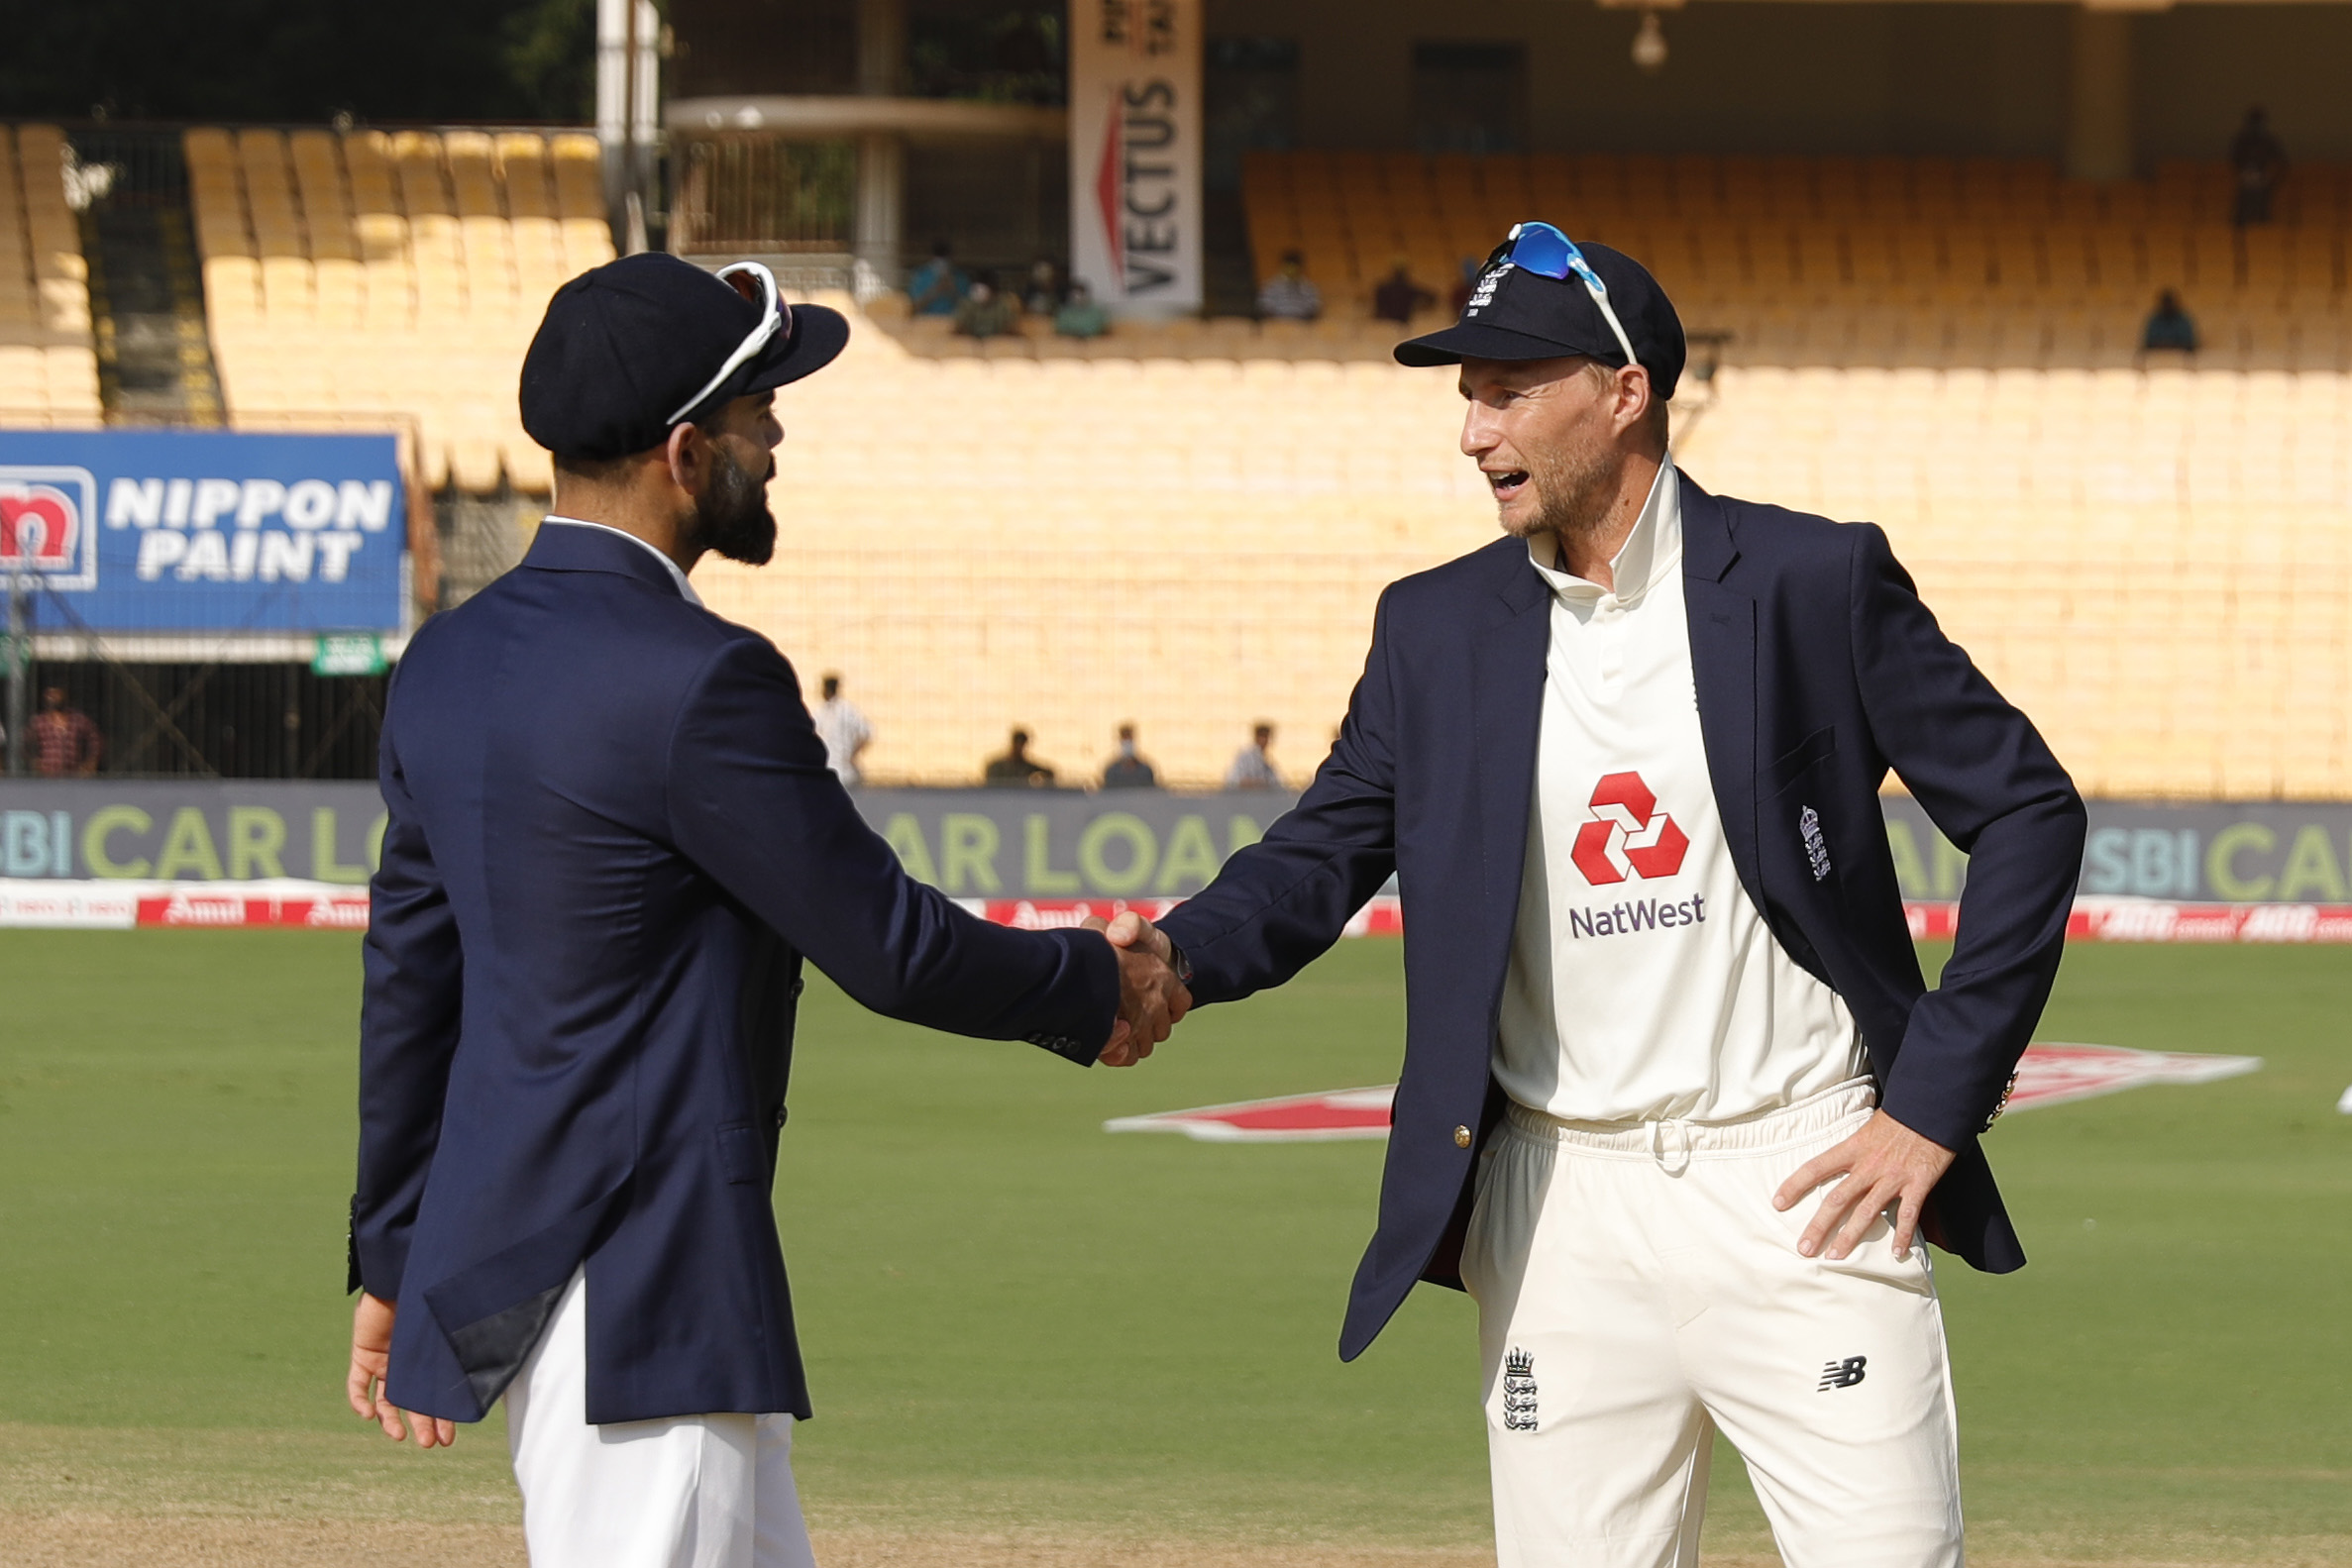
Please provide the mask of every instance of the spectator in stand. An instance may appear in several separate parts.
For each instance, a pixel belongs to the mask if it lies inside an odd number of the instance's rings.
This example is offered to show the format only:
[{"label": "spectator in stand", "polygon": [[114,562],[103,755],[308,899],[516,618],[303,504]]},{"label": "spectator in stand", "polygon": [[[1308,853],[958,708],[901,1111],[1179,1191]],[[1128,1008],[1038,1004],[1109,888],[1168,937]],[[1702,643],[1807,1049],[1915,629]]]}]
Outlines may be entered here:
[{"label": "spectator in stand", "polygon": [[1226,776],[1225,786],[1229,789],[1281,789],[1285,784],[1267,752],[1275,732],[1271,723],[1260,722],[1253,728],[1252,743],[1237,753]]},{"label": "spectator in stand", "polygon": [[2194,354],[2200,346],[2194,320],[2186,311],[2174,290],[2168,288],[2162,291],[2144,326],[2141,347],[2143,353],[2173,351]]},{"label": "spectator in stand", "polygon": [[954,329],[955,334],[981,340],[1019,332],[1019,309],[1016,301],[1003,295],[987,279],[979,279],[972,282],[963,303],[955,310]]},{"label": "spectator in stand", "polygon": [[1449,293],[1448,308],[1457,318],[1466,307],[1483,264],[1479,258],[1463,258],[1459,264],[1459,279]]},{"label": "spectator in stand", "polygon": [[969,287],[969,278],[953,263],[950,244],[945,238],[933,242],[931,258],[910,274],[908,289],[912,315],[947,316],[955,314]]},{"label": "spectator in stand", "polygon": [[1083,280],[1074,278],[1069,285],[1066,300],[1054,314],[1054,331],[1059,336],[1077,339],[1093,339],[1105,334],[1109,327],[1109,319],[1103,307],[1092,298],[1090,286]]},{"label": "spectator in stand", "polygon": [[1319,289],[1305,274],[1303,253],[1294,250],[1284,253],[1279,271],[1262,286],[1257,299],[1258,312],[1262,318],[1313,321],[1322,315],[1322,301]]},{"label": "spectator in stand", "polygon": [[1052,768],[1030,757],[1026,751],[1031,738],[1025,729],[1016,728],[1011,732],[1008,754],[990,760],[985,764],[984,783],[988,787],[1015,787],[1049,788],[1054,786],[1056,775]]},{"label": "spectator in stand", "polygon": [[1032,262],[1023,291],[1022,307],[1029,315],[1052,316],[1058,311],[1065,297],[1066,291],[1059,264],[1050,257],[1039,257]]},{"label": "spectator in stand", "polygon": [[43,710],[33,718],[29,726],[37,773],[44,777],[89,777],[96,773],[103,754],[103,738],[94,721],[70,705],[64,688],[53,685],[44,690]]},{"label": "spectator in stand", "polygon": [[1154,767],[1138,755],[1135,726],[1131,724],[1123,724],[1118,729],[1119,754],[1106,768],[1101,786],[1106,789],[1149,788],[1158,786]]},{"label": "spectator in stand", "polygon": [[821,679],[822,699],[811,716],[817,734],[826,749],[828,766],[847,787],[857,787],[863,781],[858,759],[871,742],[873,731],[862,712],[840,695],[842,682],[840,675],[828,673]]},{"label": "spectator in stand", "polygon": [[1407,261],[1400,260],[1395,262],[1391,275],[1377,286],[1374,293],[1373,312],[1375,318],[1401,324],[1409,323],[1417,312],[1435,303],[1435,295],[1412,279]]},{"label": "spectator in stand", "polygon": [[2256,106],[2248,111],[2244,124],[2230,145],[2229,156],[2235,181],[2234,223],[2241,228],[2271,223],[2273,195],[2288,162],[2283,147],[2269,129],[2265,110]]}]

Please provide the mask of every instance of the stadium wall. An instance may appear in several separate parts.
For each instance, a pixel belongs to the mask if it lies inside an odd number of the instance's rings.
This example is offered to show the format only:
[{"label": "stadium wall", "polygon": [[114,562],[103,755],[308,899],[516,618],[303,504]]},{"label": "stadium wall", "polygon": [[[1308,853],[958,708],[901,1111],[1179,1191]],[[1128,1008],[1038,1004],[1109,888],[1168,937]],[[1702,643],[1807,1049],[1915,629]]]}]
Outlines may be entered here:
[{"label": "stadium wall", "polygon": [[[366,891],[384,816],[372,784],[217,782],[8,781],[0,784],[0,925],[365,925]],[[1049,926],[1128,905],[1159,909],[1205,886],[1228,855],[1255,841],[1294,800],[1286,794],[886,789],[861,792],[857,803],[910,873],[1003,923]],[[2352,804],[2161,804],[2094,801],[2075,932],[2085,939],[2352,941]],[[1907,795],[1883,798],[1890,853],[1916,935],[1948,938],[1968,863]],[[1357,919],[1358,932],[1385,933],[1400,928],[1393,889]]]},{"label": "stadium wall", "polygon": [[[1413,46],[1436,41],[1522,43],[1528,81],[1526,152],[1720,152],[1858,155],[1912,154],[2060,157],[2066,148],[2072,8],[2058,5],[1696,3],[1662,14],[1670,57],[1655,75],[1630,61],[1637,10],[1508,0],[1446,15],[1414,0],[1210,0],[1208,37],[1293,39],[1300,45],[1296,145],[1315,148],[1414,149]],[[2352,156],[2352,95],[2342,90],[2341,62],[2352,55],[2352,7],[2301,4],[2186,6],[2132,18],[2136,138],[2140,158],[2219,156],[2250,103],[2264,103],[2294,155]]]}]

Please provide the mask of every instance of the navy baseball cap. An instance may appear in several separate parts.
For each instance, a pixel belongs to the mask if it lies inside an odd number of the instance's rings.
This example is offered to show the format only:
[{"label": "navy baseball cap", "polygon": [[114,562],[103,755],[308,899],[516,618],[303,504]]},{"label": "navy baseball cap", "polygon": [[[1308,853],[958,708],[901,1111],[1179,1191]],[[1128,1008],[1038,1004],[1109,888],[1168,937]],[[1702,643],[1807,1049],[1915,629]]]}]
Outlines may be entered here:
[{"label": "navy baseball cap", "polygon": [[[1412,366],[1439,366],[1473,358],[1507,362],[1585,356],[1615,367],[1627,364],[1625,351],[1588,284],[1570,268],[1562,275],[1547,275],[1512,258],[1517,229],[1483,266],[1456,325],[1399,344],[1393,352],[1398,363]],[[1571,248],[1598,277],[1639,363],[1649,371],[1654,392],[1662,400],[1671,398],[1687,356],[1683,328],[1666,294],[1647,268],[1623,253],[1596,243]],[[1530,224],[1521,228],[1549,230],[1550,226]]]},{"label": "navy baseball cap", "polygon": [[667,253],[641,253],[592,268],[558,288],[525,357],[518,390],[523,429],[557,457],[598,461],[659,447],[676,425],[708,416],[734,398],[784,385],[815,371],[836,358],[848,341],[849,325],[839,313],[818,305],[783,303],[766,268],[741,262],[715,273]]}]

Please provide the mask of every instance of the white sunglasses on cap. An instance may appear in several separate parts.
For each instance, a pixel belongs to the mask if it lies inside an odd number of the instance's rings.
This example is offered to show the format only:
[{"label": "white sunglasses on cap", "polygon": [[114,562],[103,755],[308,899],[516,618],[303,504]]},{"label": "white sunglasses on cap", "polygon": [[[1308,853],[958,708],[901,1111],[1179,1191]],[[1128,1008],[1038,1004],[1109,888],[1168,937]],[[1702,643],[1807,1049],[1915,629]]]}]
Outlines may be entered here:
[{"label": "white sunglasses on cap", "polygon": [[714,275],[761,308],[761,320],[721,366],[719,370],[670,416],[666,423],[674,427],[693,409],[781,333],[789,339],[792,329],[792,307],[782,300],[773,274],[762,262],[742,261],[719,268]]}]

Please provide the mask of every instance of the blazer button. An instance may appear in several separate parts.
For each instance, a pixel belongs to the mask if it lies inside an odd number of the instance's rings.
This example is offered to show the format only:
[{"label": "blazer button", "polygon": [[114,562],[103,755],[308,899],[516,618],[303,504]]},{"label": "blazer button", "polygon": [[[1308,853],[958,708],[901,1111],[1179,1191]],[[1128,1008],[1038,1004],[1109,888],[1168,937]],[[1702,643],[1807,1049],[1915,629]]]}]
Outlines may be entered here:
[{"label": "blazer button", "polygon": [[1453,1141],[1458,1148],[1466,1149],[1471,1146],[1472,1138],[1471,1129],[1466,1125],[1457,1125],[1453,1131]]}]

